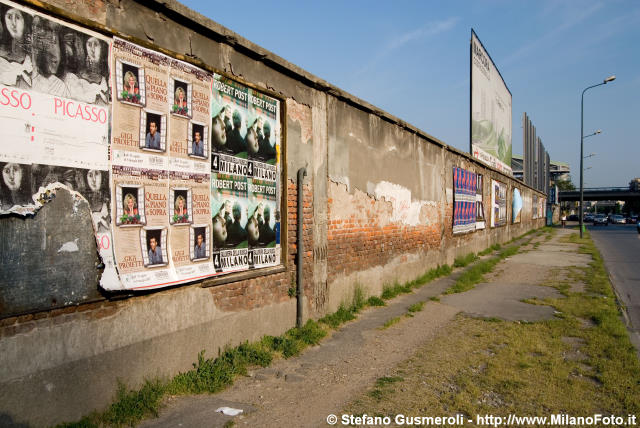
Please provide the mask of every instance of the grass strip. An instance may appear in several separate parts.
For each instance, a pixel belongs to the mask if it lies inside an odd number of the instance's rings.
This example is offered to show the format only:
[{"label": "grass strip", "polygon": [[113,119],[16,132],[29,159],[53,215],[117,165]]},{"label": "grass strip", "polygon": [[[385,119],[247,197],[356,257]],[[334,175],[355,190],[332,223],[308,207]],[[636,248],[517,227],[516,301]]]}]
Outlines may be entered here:
[{"label": "grass strip", "polygon": [[[566,267],[566,275],[555,275],[553,280],[545,284],[565,291],[566,296],[547,299],[541,302],[552,306],[561,314],[551,320],[525,323],[460,316],[433,340],[420,348],[386,376],[404,379],[381,386],[378,382],[339,413],[376,415],[451,414],[480,415],[489,414],[505,417],[511,414],[535,416],[566,415],[583,417],[597,414],[626,416],[640,414],[640,364],[620,316],[620,312],[600,254],[588,237],[581,240],[576,234],[564,240],[581,244],[579,252],[591,255],[592,260],[587,268]],[[574,276],[586,284],[585,292],[566,292]]]},{"label": "grass strip", "polygon": [[[459,293],[470,290],[477,284],[484,280],[484,275],[492,271],[499,262],[508,257],[515,255],[518,251],[521,245],[525,245],[531,240],[529,240],[520,244],[508,246],[509,247],[504,248],[497,246],[496,251],[499,247],[499,251],[497,255],[491,258],[479,262],[475,264],[461,275],[456,282],[456,283],[447,289],[443,294],[452,294]],[[532,233],[531,230],[517,238],[515,238],[511,241],[516,241]]]},{"label": "grass strip", "polygon": [[[192,370],[177,375],[169,380],[146,380],[142,387],[135,389],[128,389],[125,384],[119,381],[117,391],[113,403],[103,412],[93,412],[76,422],[58,424],[58,428],[85,428],[105,426],[133,426],[147,417],[157,417],[164,396],[169,395],[208,393],[218,392],[233,384],[234,379],[238,376],[246,375],[249,367],[268,367],[276,356],[287,358],[297,355],[307,347],[318,343],[328,332],[327,328],[336,329],[346,322],[355,319],[357,314],[367,306],[385,306],[384,301],[409,292],[437,278],[451,274],[452,268],[446,264],[430,270],[414,280],[401,284],[397,283],[384,287],[381,297],[372,296],[367,299],[362,285],[356,286],[350,303],[342,303],[337,311],[316,321],[310,320],[301,328],[293,328],[279,336],[264,336],[259,342],[253,343],[246,342],[233,348],[227,347],[214,358],[205,358],[205,350],[200,352]],[[401,316],[385,322],[385,329],[401,320]],[[424,301],[413,309],[409,308],[409,313],[421,310]],[[500,248],[499,245],[490,248]]]},{"label": "grass strip", "polygon": [[422,311],[425,303],[426,302],[422,301],[411,305],[408,307],[408,311],[414,313],[412,312],[417,312]]},{"label": "grass strip", "polygon": [[499,244],[495,244],[478,253],[479,256],[484,256],[496,251],[500,250],[503,247]]},{"label": "grass strip", "polygon": [[456,268],[461,267],[465,267],[470,264],[476,261],[479,257],[474,253],[468,253],[470,254],[456,258],[453,265]]},{"label": "grass strip", "polygon": [[382,327],[378,328],[381,330],[387,329],[388,328],[400,322],[402,318],[403,317],[398,316],[390,319],[385,322]]}]

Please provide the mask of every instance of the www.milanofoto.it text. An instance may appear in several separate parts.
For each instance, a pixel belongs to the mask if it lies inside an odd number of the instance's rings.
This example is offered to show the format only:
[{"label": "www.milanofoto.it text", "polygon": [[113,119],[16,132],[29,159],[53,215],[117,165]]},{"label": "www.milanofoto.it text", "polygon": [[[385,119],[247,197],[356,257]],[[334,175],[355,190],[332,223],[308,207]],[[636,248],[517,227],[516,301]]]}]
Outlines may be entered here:
[{"label": "www.milanofoto.it text", "polygon": [[636,426],[636,415],[619,416],[595,414],[591,416],[573,416],[566,414],[553,414],[549,416],[519,416],[511,414],[507,416],[476,415],[476,425],[483,426],[492,426],[496,427],[501,426],[539,425],[558,426],[610,426],[614,427],[623,426]]},{"label": "www.milanofoto.it text", "polygon": [[448,416],[412,416],[401,414],[393,416],[378,416],[342,414],[340,418],[332,414],[327,416],[328,425],[334,425],[338,422],[342,425],[355,425],[384,426],[393,424],[399,426],[462,426],[466,424],[473,424],[477,426],[505,427],[510,426],[589,426],[632,427],[637,425],[637,416],[632,414],[623,416],[595,414],[588,416],[574,416],[566,414],[554,414],[547,416],[520,416],[512,414],[506,416],[486,415],[477,415],[473,418],[467,418],[462,415]]}]

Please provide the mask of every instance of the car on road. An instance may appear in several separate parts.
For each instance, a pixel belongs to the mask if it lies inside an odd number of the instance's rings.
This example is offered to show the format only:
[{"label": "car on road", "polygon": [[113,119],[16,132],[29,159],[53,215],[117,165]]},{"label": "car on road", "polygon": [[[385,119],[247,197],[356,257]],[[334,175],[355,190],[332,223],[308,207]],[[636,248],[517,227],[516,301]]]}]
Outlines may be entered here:
[{"label": "car on road", "polygon": [[568,221],[579,221],[579,216],[575,214],[573,214],[568,216]]},{"label": "car on road", "polygon": [[627,224],[637,224],[638,222],[638,216],[630,216],[625,220],[627,220]]},{"label": "car on road", "polygon": [[600,215],[595,215],[593,221],[593,226],[602,225],[608,226],[608,217],[602,214],[598,214]]},{"label": "car on road", "polygon": [[593,219],[594,215],[592,214],[585,214],[584,217],[584,222],[593,222]]},{"label": "car on road", "polygon": [[639,235],[640,233],[640,222],[637,222],[637,231]]},{"label": "car on road", "polygon": [[624,224],[626,223],[626,219],[621,215],[614,215],[610,216],[610,222],[613,224]]}]

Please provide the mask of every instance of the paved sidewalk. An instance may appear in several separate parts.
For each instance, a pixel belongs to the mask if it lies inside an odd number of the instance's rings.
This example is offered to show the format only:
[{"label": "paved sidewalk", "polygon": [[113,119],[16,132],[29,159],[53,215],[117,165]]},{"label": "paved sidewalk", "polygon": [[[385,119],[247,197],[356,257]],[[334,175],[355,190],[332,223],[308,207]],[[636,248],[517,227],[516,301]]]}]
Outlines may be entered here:
[{"label": "paved sidewalk", "polygon": [[[157,419],[146,420],[141,426],[167,427],[217,427],[233,420],[235,426],[292,427],[326,426],[326,416],[338,412],[355,397],[371,386],[376,379],[387,375],[400,363],[412,356],[416,348],[432,339],[460,312],[477,316],[501,318],[507,320],[535,321],[554,317],[554,309],[548,306],[523,303],[522,299],[551,297],[559,295],[554,288],[539,285],[552,277],[559,267],[588,265],[591,256],[578,254],[576,244],[561,243],[559,239],[573,231],[566,229],[557,229],[554,238],[547,242],[544,235],[534,236],[530,244],[523,247],[519,253],[500,262],[484,283],[467,292],[443,297],[440,302],[429,301],[429,297],[438,296],[453,284],[463,269],[458,269],[449,277],[439,279],[409,294],[398,297],[382,308],[370,308],[362,312],[356,320],[347,324],[317,345],[307,350],[299,357],[276,361],[268,368],[255,370],[247,377],[238,379],[232,387],[218,394],[192,397],[172,397]],[[407,313],[407,307],[416,302],[426,302],[423,310],[386,329],[380,329],[386,321]],[[214,411],[222,406],[244,409],[244,414],[235,417],[225,416]]]}]

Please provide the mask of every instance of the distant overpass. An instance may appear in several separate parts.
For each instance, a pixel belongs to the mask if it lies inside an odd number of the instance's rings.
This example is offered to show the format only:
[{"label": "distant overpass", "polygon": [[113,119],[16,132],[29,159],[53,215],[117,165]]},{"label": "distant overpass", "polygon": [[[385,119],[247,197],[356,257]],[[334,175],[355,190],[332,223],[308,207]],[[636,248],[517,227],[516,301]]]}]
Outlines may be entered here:
[{"label": "distant overpass", "polygon": [[[640,200],[640,191],[634,191],[627,187],[609,187],[607,188],[584,188],[583,197],[584,201],[609,201],[607,200],[623,201]],[[573,191],[559,191],[559,201],[580,201],[580,190],[575,190]]]}]

